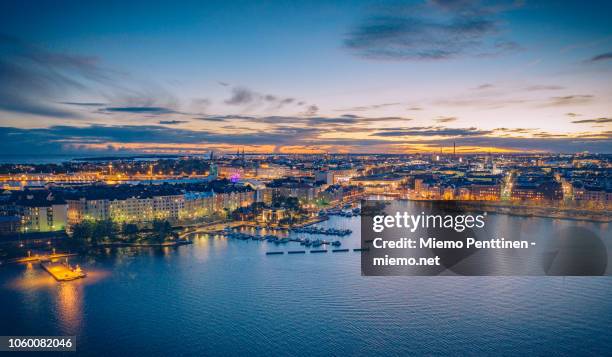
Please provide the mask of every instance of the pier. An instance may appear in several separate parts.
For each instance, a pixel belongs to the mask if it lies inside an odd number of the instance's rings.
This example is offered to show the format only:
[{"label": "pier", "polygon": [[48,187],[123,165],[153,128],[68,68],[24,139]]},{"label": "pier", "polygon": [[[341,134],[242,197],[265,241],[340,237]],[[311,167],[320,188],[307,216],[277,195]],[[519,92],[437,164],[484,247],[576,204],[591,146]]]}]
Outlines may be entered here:
[{"label": "pier", "polygon": [[18,258],[12,260],[8,260],[7,263],[27,263],[39,261],[53,260],[61,258],[69,257],[79,255],[75,253],[56,253],[54,254],[45,254],[41,255],[37,254],[26,257]]},{"label": "pier", "polygon": [[70,281],[86,277],[86,274],[82,271],[78,265],[74,268],[73,268],[67,264],[61,263],[41,262],[41,267],[46,271],[54,278],[58,281]]},{"label": "pier", "polygon": [[[309,251],[308,252],[312,254],[321,253],[326,253],[329,251],[326,249],[313,249]],[[334,253],[340,253],[349,252],[352,250],[347,248],[342,248],[344,249],[332,249],[331,252]],[[291,255],[294,254],[304,254],[308,251],[304,250],[301,250],[297,251],[287,251],[287,254]],[[269,255],[282,255],[286,252],[282,251],[271,251],[264,254]],[[352,251],[355,252],[362,252],[367,251],[370,249],[366,248],[353,248]]]}]

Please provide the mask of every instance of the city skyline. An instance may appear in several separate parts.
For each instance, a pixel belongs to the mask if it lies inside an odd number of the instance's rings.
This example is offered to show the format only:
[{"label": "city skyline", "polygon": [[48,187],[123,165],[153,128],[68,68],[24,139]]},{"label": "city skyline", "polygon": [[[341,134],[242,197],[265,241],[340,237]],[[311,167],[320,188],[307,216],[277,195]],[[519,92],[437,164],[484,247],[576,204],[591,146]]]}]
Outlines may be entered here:
[{"label": "city skyline", "polygon": [[154,153],[194,154],[215,151],[234,152],[238,146],[251,153],[320,153],[324,152],[395,153],[434,152],[457,145],[457,152],[612,152],[612,107],[612,32],[605,16],[612,9],[608,3],[493,1],[429,1],[399,2],[317,2],[297,4],[279,1],[260,4],[248,2],[182,2],[180,6],[166,3],[74,2],[60,8],[50,2],[0,4],[0,149],[4,155]]}]

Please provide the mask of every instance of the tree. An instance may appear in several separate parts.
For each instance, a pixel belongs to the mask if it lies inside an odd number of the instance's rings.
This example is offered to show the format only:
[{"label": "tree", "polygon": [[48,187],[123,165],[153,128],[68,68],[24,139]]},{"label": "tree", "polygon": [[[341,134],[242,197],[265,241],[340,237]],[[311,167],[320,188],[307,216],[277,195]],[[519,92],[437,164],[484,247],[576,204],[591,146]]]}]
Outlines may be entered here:
[{"label": "tree", "polygon": [[72,226],[72,239],[83,242],[90,240],[92,235],[93,229],[93,225],[91,221],[86,220]]},{"label": "tree", "polygon": [[158,242],[162,242],[171,234],[172,230],[171,224],[166,220],[161,220],[157,219],[153,221],[152,226],[152,238]]},{"label": "tree", "polygon": [[127,236],[129,240],[134,241],[136,238],[139,231],[139,227],[135,224],[129,223],[124,223],[122,229],[123,234]]}]

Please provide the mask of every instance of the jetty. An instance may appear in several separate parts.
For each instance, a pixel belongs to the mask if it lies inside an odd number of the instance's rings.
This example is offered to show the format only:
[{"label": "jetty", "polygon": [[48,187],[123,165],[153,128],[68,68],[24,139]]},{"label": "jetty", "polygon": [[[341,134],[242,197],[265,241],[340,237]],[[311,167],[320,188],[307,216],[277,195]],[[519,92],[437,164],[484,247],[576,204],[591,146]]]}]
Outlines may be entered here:
[{"label": "jetty", "polygon": [[316,227],[304,227],[300,228],[294,228],[290,230],[296,233],[319,234],[324,235],[345,236],[350,234],[353,232],[349,229],[340,229],[328,228],[328,229]]},{"label": "jetty", "polygon": [[54,254],[38,254],[25,257],[8,260],[7,263],[27,263],[32,262],[49,260],[53,260],[61,258],[69,257],[79,255],[75,253],[56,253]]},{"label": "jetty", "polygon": [[86,277],[86,273],[82,271],[78,265],[73,268],[69,264],[65,263],[41,262],[40,264],[42,268],[50,274],[54,278],[58,281],[70,281]]}]

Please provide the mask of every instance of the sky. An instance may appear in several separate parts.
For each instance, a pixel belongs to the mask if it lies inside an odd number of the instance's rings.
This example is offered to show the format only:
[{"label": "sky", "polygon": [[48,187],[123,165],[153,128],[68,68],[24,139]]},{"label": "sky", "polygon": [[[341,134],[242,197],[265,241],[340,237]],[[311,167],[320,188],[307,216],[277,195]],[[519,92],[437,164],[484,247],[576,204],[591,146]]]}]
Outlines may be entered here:
[{"label": "sky", "polygon": [[247,152],[276,153],[425,153],[451,149],[455,142],[459,152],[612,152],[612,26],[610,1],[488,1],[466,0],[379,1],[30,1],[0,1],[0,155],[175,153],[235,152],[239,147]]}]

